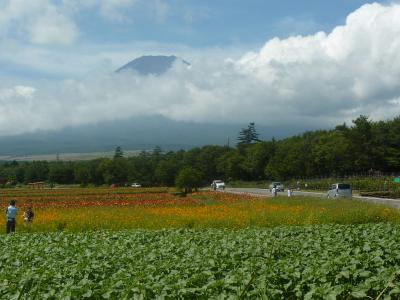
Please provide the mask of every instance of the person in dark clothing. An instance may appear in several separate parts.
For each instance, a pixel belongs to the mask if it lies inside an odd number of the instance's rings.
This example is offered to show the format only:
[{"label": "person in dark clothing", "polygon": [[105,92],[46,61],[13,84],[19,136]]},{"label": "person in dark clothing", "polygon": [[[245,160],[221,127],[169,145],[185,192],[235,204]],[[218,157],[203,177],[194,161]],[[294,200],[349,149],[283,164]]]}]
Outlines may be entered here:
[{"label": "person in dark clothing", "polygon": [[12,199],[9,203],[9,205],[6,210],[6,216],[7,220],[6,225],[6,233],[8,234],[14,232],[15,232],[16,220],[17,210],[16,206],[16,202],[13,200]]},{"label": "person in dark clothing", "polygon": [[23,216],[25,224],[30,224],[33,220],[34,214],[31,207],[28,207],[25,211]]}]

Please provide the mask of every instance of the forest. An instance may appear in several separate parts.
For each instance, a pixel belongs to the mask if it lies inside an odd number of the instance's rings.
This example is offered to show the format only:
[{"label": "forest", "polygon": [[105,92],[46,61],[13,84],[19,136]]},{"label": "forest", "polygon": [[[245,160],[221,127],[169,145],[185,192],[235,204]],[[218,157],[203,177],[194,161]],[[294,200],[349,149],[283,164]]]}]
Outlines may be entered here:
[{"label": "forest", "polygon": [[145,186],[175,186],[180,174],[191,174],[199,185],[208,185],[213,179],[254,181],[263,180],[287,180],[305,178],[338,177],[373,173],[398,174],[400,170],[400,117],[384,121],[372,121],[366,116],[361,115],[349,125],[345,124],[339,125],[330,130],[309,131],[302,134],[278,140],[273,139],[266,141],[259,140],[255,123],[250,123],[238,133],[237,143],[234,147],[227,145],[223,146],[209,145],[188,150],[172,151],[163,151],[159,146],[151,151],[142,151],[138,156],[124,157],[123,149],[116,147],[114,158],[101,158],[88,161],[66,161],[0,162],[0,185],[5,186],[41,181],[51,184],[107,185],[114,184],[122,185],[132,182],[138,182]]}]

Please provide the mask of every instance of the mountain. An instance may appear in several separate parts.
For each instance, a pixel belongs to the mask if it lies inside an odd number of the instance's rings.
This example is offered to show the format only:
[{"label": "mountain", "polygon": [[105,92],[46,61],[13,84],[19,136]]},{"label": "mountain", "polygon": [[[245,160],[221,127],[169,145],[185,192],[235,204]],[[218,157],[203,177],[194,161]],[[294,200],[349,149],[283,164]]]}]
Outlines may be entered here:
[{"label": "mountain", "polygon": [[[124,120],[102,122],[97,124],[76,126],[57,130],[41,131],[5,137],[0,137],[0,155],[27,155],[40,154],[100,152],[105,151],[113,151],[116,146],[120,146],[125,150],[151,150],[157,145],[166,151],[171,150],[188,149],[199,146],[212,144],[219,145],[224,145],[229,142],[232,147],[236,144],[239,131],[249,124],[226,124],[183,122],[174,121],[160,116],[148,116],[146,117],[137,117]],[[299,133],[310,128],[287,127],[289,128],[259,126],[255,125],[261,139],[280,138]]]},{"label": "mountain", "polygon": [[180,62],[188,66],[191,64],[175,56],[164,56],[160,55],[158,56],[142,56],[131,61],[115,71],[118,73],[131,70],[138,72],[141,75],[160,75],[168,71],[172,66],[176,62]]}]

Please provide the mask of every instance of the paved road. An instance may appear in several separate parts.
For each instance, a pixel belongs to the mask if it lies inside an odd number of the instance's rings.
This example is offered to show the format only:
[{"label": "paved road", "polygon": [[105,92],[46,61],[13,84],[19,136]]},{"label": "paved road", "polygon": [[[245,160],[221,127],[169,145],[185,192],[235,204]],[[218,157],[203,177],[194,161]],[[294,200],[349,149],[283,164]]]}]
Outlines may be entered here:
[{"label": "paved road", "polygon": [[[268,189],[250,188],[225,188],[225,192],[237,193],[242,194],[250,194],[255,196],[266,197],[272,197],[272,196]],[[388,199],[372,197],[353,196],[353,198],[364,201],[371,202],[388,206],[398,208],[400,209],[400,199]],[[319,192],[315,192],[293,191],[294,197],[299,196],[309,196],[326,199],[326,193]],[[287,191],[283,192],[277,193],[282,196],[287,196]]]}]

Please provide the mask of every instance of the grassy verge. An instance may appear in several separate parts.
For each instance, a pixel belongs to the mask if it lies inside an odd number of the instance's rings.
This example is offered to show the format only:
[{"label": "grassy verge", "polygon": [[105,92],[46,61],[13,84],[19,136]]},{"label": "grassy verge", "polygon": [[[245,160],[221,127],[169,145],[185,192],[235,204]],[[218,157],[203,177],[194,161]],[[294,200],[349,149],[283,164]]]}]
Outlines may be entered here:
[{"label": "grassy verge", "polygon": [[227,183],[227,187],[238,188],[264,188],[264,189],[269,187],[269,182],[267,181],[231,181]]}]

